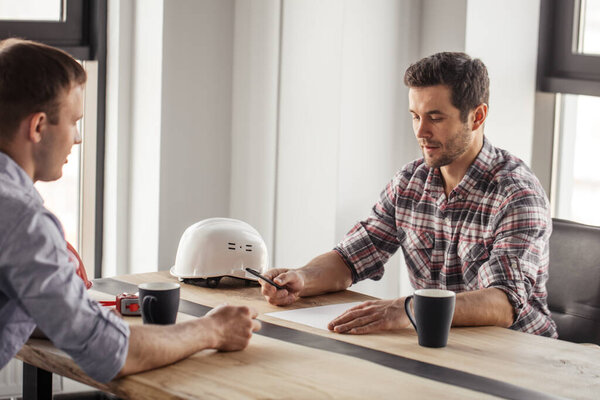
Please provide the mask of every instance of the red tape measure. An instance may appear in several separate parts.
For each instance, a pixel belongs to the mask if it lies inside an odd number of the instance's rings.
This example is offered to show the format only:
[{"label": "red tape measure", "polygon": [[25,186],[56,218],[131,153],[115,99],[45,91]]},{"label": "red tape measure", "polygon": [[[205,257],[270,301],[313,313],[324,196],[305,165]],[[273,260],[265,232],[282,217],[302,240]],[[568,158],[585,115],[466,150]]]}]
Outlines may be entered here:
[{"label": "red tape measure", "polygon": [[141,312],[138,300],[138,294],[133,294],[123,293],[116,296],[116,301],[99,301],[100,304],[104,306],[115,306],[117,310],[121,315],[128,316],[140,316]]}]

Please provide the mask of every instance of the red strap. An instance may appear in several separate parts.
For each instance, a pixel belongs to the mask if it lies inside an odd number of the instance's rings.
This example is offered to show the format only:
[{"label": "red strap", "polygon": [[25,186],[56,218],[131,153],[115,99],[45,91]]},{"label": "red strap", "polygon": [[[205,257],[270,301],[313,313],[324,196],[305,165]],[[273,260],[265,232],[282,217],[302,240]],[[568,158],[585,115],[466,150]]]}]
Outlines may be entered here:
[{"label": "red strap", "polygon": [[88,280],[84,265],[79,255],[72,245],[67,241],[67,248],[71,261],[77,265],[76,270],[76,274],[83,280],[86,287],[88,289],[92,287],[92,282]]}]

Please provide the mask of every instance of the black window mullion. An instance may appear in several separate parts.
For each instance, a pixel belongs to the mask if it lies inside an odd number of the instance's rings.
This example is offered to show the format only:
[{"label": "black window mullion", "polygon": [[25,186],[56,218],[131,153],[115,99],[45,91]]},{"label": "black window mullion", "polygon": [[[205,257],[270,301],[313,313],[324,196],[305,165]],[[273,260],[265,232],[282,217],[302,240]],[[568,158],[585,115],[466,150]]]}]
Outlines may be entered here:
[{"label": "black window mullion", "polygon": [[575,9],[575,0],[542,0],[540,14],[540,28],[538,62],[538,90],[543,91],[590,95],[600,96],[600,55],[594,55],[580,54],[573,52]]},{"label": "black window mullion", "polygon": [[4,38],[11,37],[19,37],[42,42],[57,47],[71,47],[82,46],[89,41],[89,33],[83,28],[86,26],[89,15],[88,1],[74,0],[67,0],[66,5],[66,14],[67,18],[65,22],[43,21],[0,21],[0,37]]}]

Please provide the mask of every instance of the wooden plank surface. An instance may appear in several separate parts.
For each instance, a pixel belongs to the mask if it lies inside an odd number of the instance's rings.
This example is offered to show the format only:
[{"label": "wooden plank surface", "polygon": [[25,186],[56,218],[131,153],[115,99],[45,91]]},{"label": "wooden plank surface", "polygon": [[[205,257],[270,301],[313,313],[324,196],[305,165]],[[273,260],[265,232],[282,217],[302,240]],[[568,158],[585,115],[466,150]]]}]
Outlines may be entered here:
[{"label": "wooden plank surface", "polygon": [[[312,349],[259,335],[255,335],[247,349],[239,352],[223,353],[212,350],[203,351],[172,365],[116,380],[107,384],[98,383],[90,378],[63,352],[57,349],[47,340],[30,339],[19,353],[18,358],[31,364],[112,393],[124,399],[194,399],[198,398],[237,399],[257,398],[268,399],[346,398],[350,399],[414,397],[442,397],[452,399],[477,399],[494,398],[484,394],[428,380],[351,357],[320,350]],[[113,296],[91,291],[92,296],[99,300],[109,299]],[[178,323],[195,317],[178,313]],[[140,318],[126,317],[129,324],[141,324]]]},{"label": "wooden plank surface", "polygon": [[[342,335],[271,317],[262,314],[283,310],[283,308],[268,304],[261,295],[259,288],[242,286],[237,280],[226,281],[216,289],[185,285],[181,297],[187,300],[212,307],[222,303],[250,305],[260,312],[259,319],[280,325],[395,354],[429,363],[459,370],[543,392],[573,398],[600,399],[600,346],[585,346],[569,342],[541,337],[496,327],[452,328],[447,347],[440,349],[423,348],[417,345],[416,333],[412,328],[394,332],[366,335]],[[301,299],[289,309],[366,300],[371,297],[350,291],[346,291],[327,295]],[[135,284],[150,280],[155,281],[178,281],[166,272],[158,272],[148,274],[124,276],[120,280]]]},{"label": "wooden plank surface", "polygon": [[[204,397],[227,398],[393,398],[403,397],[486,398],[481,393],[421,378],[355,358],[288,343],[255,334],[248,349],[241,352],[229,353],[205,351],[170,366],[124,378],[102,385],[92,381],[64,354],[45,341],[30,340],[18,355],[20,359],[116,394],[121,397],[135,399],[183,399]],[[585,346],[492,327],[470,328],[452,328],[447,348],[431,349],[418,346],[415,331],[411,329],[385,333],[359,336],[337,334],[263,315],[283,309],[266,303],[257,287],[246,287],[236,280],[223,280],[217,289],[182,285],[181,299],[212,307],[225,303],[252,306],[259,311],[260,320],[445,367],[463,371],[546,393],[572,398],[600,398],[600,347]],[[290,308],[296,308],[367,300],[368,296],[348,291],[300,300]],[[164,272],[117,277],[122,281],[134,284],[153,281],[177,281]],[[96,299],[109,299],[113,296],[91,291]],[[180,313],[177,318],[179,322],[193,317]],[[140,324],[140,318],[126,318],[129,323]]]}]

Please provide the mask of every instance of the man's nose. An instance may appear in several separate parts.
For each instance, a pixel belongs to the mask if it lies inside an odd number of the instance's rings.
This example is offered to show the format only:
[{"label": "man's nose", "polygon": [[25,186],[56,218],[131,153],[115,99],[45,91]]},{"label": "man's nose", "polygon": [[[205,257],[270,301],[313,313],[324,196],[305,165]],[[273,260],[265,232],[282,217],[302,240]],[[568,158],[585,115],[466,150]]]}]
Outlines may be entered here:
[{"label": "man's nose", "polygon": [[425,122],[427,121],[420,120],[416,126],[415,127],[415,134],[417,138],[426,138],[431,137],[431,132],[429,128],[429,125]]},{"label": "man's nose", "polygon": [[74,144],[80,144],[82,141],[82,137],[80,133],[79,129],[76,129],[76,133],[74,139]]}]

